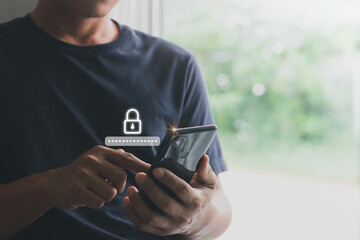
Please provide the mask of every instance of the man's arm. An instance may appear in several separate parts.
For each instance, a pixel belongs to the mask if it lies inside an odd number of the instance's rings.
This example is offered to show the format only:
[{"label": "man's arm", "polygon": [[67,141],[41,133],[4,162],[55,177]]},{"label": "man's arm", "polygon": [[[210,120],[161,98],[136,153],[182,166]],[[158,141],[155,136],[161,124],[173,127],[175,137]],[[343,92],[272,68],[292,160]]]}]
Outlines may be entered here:
[{"label": "man's arm", "polygon": [[137,172],[142,171],[148,172],[150,165],[140,160],[131,154],[125,152],[121,149],[115,150],[101,146],[97,146],[82,154],[73,162],[65,167],[26,177],[8,184],[0,185],[0,239],[9,239],[24,228],[32,223],[48,210],[54,207],[66,209],[73,209],[85,206],[95,209],[100,208],[107,202],[111,201],[116,195],[124,190],[126,182],[127,176],[125,169],[129,169]]},{"label": "man's arm", "polygon": [[163,236],[168,235],[181,234],[186,239],[214,239],[223,233],[229,225],[231,220],[231,212],[230,205],[222,189],[219,179],[212,170],[209,162],[209,158],[205,156],[200,163],[196,173],[190,183],[190,185],[171,172],[165,169],[154,169],[154,176],[166,185],[178,196],[179,200],[176,200],[169,196],[144,173],[137,173],[136,180],[140,187],[161,210],[161,212],[155,211],[149,208],[141,198],[138,191],[135,187],[129,187],[128,190],[129,197],[125,197],[124,202],[126,212],[129,218],[135,225],[138,229],[158,235]]}]

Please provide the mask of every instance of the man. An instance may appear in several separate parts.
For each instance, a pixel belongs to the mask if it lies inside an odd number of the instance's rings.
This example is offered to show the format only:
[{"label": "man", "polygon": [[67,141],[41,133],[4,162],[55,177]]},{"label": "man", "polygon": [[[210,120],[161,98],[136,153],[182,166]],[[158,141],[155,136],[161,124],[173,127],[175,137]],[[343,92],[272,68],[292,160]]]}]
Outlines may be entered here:
[{"label": "man", "polygon": [[[142,135],[163,137],[170,123],[180,127],[209,124],[213,122],[207,98],[206,89],[196,62],[192,54],[172,44],[131,29],[110,20],[108,13],[119,0],[39,0],[35,9],[31,14],[0,25],[0,100],[1,118],[0,127],[0,239],[213,239],[223,233],[229,224],[231,216],[229,204],[222,190],[218,174],[226,170],[217,137],[199,164],[197,172],[189,185],[165,169],[156,169],[154,175],[178,195],[179,200],[173,199],[160,189],[146,174],[157,149],[153,147],[130,147],[122,149],[113,149],[101,146],[106,136],[123,134],[122,124],[126,110],[133,107],[139,110],[143,126]],[[140,198],[138,189],[142,189],[162,211],[151,210]]]}]

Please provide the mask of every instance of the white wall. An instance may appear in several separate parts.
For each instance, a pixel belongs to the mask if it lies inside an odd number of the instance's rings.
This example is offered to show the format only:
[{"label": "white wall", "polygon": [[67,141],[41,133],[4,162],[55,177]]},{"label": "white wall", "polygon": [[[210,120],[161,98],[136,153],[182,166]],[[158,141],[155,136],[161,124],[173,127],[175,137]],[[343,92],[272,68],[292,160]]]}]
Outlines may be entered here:
[{"label": "white wall", "polygon": [[5,22],[17,17],[26,15],[28,13],[34,8],[37,2],[37,0],[0,0],[0,22]]}]

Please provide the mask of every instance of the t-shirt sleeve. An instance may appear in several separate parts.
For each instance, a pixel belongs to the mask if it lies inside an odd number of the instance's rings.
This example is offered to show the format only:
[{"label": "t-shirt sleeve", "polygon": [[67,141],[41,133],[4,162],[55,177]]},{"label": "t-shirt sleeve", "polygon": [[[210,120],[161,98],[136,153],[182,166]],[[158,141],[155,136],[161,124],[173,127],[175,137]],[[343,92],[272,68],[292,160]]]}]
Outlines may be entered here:
[{"label": "t-shirt sleeve", "polygon": [[[188,62],[185,78],[185,89],[183,97],[183,106],[179,126],[184,127],[198,126],[205,125],[214,124],[214,120],[211,109],[209,103],[208,93],[205,82],[198,64],[195,57],[192,54]],[[223,157],[219,141],[217,134],[214,139],[207,152],[210,159],[210,164],[212,167],[214,172],[218,174],[227,170],[227,167]]]}]

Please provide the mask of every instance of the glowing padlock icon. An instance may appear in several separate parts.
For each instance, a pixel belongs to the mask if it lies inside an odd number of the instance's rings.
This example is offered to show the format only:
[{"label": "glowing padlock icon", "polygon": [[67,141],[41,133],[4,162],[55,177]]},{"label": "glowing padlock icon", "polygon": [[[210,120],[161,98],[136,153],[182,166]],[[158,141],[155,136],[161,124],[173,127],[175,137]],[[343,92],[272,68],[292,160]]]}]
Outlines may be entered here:
[{"label": "glowing padlock icon", "polygon": [[[138,111],[135,109],[129,109],[126,113],[126,118],[124,122],[124,133],[127,134],[140,134],[142,130],[142,123],[140,119],[140,115]],[[132,113],[135,115],[135,119],[130,118],[130,113]]]}]

